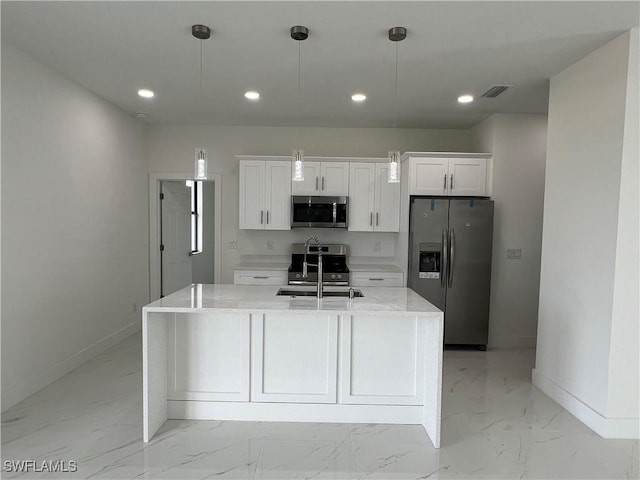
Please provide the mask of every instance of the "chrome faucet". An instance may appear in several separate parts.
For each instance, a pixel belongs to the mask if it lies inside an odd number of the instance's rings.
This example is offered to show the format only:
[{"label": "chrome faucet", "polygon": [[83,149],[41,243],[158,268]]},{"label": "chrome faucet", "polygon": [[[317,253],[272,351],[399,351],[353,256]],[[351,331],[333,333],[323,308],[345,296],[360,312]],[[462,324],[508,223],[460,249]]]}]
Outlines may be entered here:
[{"label": "chrome faucet", "polygon": [[309,251],[309,245],[312,240],[318,245],[320,240],[315,236],[309,237],[305,243],[305,249],[303,263],[303,271],[302,275],[304,279],[308,277],[308,266],[317,266],[317,298],[323,298],[323,264],[322,253],[319,248],[317,254],[318,257],[317,264],[308,263],[307,258],[307,254]]}]

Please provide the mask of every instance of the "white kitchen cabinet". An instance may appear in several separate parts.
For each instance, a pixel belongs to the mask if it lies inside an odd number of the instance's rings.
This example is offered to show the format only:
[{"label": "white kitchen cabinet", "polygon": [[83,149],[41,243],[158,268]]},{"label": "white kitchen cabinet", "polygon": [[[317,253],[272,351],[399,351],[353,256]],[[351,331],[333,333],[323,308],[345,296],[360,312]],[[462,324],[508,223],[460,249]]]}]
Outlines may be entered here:
[{"label": "white kitchen cabinet", "polygon": [[376,286],[393,287],[403,287],[403,273],[401,272],[362,271],[356,272],[350,272],[350,285],[354,287]]},{"label": "white kitchen cabinet", "polygon": [[336,403],[337,395],[337,367],[338,317],[334,315],[305,313],[266,314],[253,314],[252,323],[252,377],[251,401],[260,402]]},{"label": "white kitchen cabinet", "polygon": [[239,174],[239,229],[290,230],[291,190],[291,161],[277,161],[248,160],[240,161]]},{"label": "white kitchen cabinet", "polygon": [[250,314],[192,313],[179,313],[169,322],[168,335],[167,395],[169,400],[236,401],[249,402],[250,322]]},{"label": "white kitchen cabinet", "polygon": [[287,285],[288,281],[288,276],[287,271],[259,270],[234,270],[234,284],[243,285]]},{"label": "white kitchen cabinet", "polygon": [[292,182],[292,195],[298,195],[323,196],[345,196],[349,195],[349,162],[326,162],[304,161],[304,181],[300,182]]},{"label": "white kitchen cabinet", "polygon": [[361,314],[341,317],[341,352],[340,403],[350,404],[423,405],[424,387],[424,347],[426,336],[425,325],[415,316],[386,316]]},{"label": "white kitchen cabinet", "polygon": [[487,158],[471,157],[415,157],[409,156],[409,195],[476,196],[486,196]]},{"label": "white kitchen cabinet", "polygon": [[388,164],[382,163],[352,162],[350,166],[349,179],[349,231],[399,232],[400,183],[388,183]]}]

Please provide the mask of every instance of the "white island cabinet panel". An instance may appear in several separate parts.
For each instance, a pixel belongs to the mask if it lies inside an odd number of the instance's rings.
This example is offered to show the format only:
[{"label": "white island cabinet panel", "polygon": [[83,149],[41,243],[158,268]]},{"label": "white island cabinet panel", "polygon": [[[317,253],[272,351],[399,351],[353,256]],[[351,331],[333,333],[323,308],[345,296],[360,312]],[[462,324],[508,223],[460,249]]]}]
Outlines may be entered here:
[{"label": "white island cabinet panel", "polygon": [[168,361],[168,399],[175,400],[244,401],[249,401],[250,314],[182,313],[176,315],[170,326],[168,333],[169,342]]},{"label": "white island cabinet panel", "polygon": [[342,344],[341,355],[341,403],[356,404],[419,405],[423,404],[425,324],[415,316],[390,317],[367,315],[355,315],[351,317],[343,317],[341,333]]},{"label": "white island cabinet panel", "polygon": [[303,314],[274,314],[254,315],[252,320],[253,324],[252,387],[251,400],[258,402],[336,403],[337,347],[337,315]]}]

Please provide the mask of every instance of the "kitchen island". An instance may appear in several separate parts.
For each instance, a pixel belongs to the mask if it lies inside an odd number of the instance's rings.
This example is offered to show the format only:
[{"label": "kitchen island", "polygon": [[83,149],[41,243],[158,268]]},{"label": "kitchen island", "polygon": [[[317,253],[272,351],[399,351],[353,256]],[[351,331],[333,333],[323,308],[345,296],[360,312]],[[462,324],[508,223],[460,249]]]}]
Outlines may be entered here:
[{"label": "kitchen island", "polygon": [[443,327],[443,313],[410,289],[399,287],[362,287],[363,298],[277,296],[278,287],[262,286],[194,284],[145,306],[142,315],[143,349],[143,438],[147,443],[168,418],[187,419],[422,424],[435,447],[440,445]]}]

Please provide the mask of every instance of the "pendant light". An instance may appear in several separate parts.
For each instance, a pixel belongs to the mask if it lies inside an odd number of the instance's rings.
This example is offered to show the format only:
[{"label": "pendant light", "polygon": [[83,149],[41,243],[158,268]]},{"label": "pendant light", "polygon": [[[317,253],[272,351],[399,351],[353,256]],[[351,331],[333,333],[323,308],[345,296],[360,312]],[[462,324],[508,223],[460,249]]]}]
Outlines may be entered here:
[{"label": "pendant light", "polygon": [[[209,39],[211,35],[211,29],[204,25],[192,25],[192,36],[200,41],[200,94],[203,95],[203,53],[202,46],[203,40]],[[196,180],[207,180],[208,156],[206,150],[202,148],[195,148],[195,162],[194,175]]]},{"label": "pendant light", "polygon": [[[406,38],[407,31],[405,27],[394,27],[388,30],[388,36],[389,40],[395,43],[395,70],[394,93],[394,147],[397,147],[397,132],[398,110],[398,43]],[[400,153],[398,150],[388,151],[388,183],[396,183],[400,182]]]},{"label": "pendant light", "polygon": [[[301,42],[307,39],[309,31],[307,27],[303,26],[293,26],[290,30],[290,37],[298,42],[298,111],[299,107],[301,94]],[[300,182],[304,181],[304,153],[302,149],[294,149],[292,153],[292,162],[293,166],[292,181]]]}]

